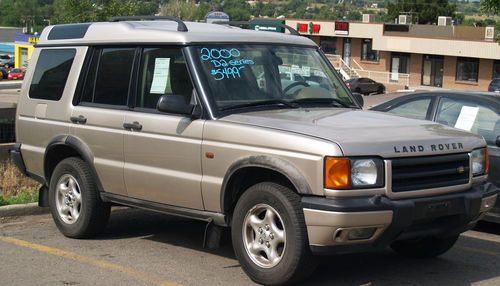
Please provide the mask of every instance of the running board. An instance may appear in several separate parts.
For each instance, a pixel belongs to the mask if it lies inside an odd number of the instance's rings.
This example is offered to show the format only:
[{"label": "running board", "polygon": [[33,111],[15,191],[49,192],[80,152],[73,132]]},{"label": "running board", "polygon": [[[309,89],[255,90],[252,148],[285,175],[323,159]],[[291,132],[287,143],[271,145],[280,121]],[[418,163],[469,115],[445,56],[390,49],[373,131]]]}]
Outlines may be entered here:
[{"label": "running board", "polygon": [[192,219],[204,221],[208,223],[212,223],[218,226],[228,226],[225,215],[221,213],[203,211],[194,209],[175,206],[153,202],[124,196],[105,192],[100,192],[101,199],[105,202],[110,202],[132,207],[143,209],[176,216]]}]

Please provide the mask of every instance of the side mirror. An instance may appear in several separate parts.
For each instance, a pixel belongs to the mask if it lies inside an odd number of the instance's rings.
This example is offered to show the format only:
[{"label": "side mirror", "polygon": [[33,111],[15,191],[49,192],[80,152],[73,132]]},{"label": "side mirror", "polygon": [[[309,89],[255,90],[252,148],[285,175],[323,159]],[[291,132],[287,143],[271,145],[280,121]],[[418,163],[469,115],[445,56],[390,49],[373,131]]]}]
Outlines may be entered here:
[{"label": "side mirror", "polygon": [[352,93],[352,94],[355,99],[362,108],[364,106],[364,102],[363,95],[359,93],[355,92]]},{"label": "side mirror", "polygon": [[499,147],[500,147],[500,137],[499,135],[496,139],[496,146]]},{"label": "side mirror", "polygon": [[193,110],[195,109],[195,105],[189,103],[184,96],[180,95],[162,95],[159,99],[157,105],[157,110],[161,112],[168,113],[188,115],[193,115]]}]

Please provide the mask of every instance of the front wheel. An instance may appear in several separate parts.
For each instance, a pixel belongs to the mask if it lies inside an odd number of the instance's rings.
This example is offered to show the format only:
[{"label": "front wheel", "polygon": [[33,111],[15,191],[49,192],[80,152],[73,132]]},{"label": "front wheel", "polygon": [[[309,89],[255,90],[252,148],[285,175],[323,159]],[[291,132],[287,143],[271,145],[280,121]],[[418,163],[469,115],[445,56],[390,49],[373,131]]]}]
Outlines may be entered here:
[{"label": "front wheel", "polygon": [[443,254],[452,248],[458,239],[460,235],[453,235],[453,236],[442,238],[433,237],[429,237],[413,240],[397,241],[392,244],[391,247],[394,251],[401,255],[414,258],[431,258],[436,257]]},{"label": "front wheel", "polygon": [[232,226],[232,240],[235,253],[243,269],[252,280],[258,283],[268,285],[280,285],[297,283],[308,276],[315,269],[316,263],[310,252],[304,216],[300,204],[300,196],[288,188],[274,183],[265,182],[257,184],[249,188],[238,201],[233,215]]}]

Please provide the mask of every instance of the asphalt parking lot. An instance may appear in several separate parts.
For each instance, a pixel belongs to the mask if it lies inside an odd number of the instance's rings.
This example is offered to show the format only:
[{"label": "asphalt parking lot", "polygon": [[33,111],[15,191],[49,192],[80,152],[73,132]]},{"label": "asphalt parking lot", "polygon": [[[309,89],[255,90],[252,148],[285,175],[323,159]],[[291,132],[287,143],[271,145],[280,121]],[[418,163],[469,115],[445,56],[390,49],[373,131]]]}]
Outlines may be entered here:
[{"label": "asphalt parking lot", "polygon": [[[208,250],[201,248],[205,225],[200,222],[180,219],[166,215],[131,209],[114,210],[106,232],[94,239],[82,240],[68,239],[61,235],[52,222],[50,215],[43,215],[12,218],[0,218],[0,250],[1,256],[0,285],[249,285],[253,284],[243,272],[234,256],[230,242],[227,238],[222,247],[216,250]],[[426,260],[412,260],[397,255],[389,250],[360,254],[340,255],[320,258],[320,266],[306,285],[494,285],[500,285],[500,227],[492,224],[484,224],[480,229],[464,233],[453,249],[438,259]]]}]

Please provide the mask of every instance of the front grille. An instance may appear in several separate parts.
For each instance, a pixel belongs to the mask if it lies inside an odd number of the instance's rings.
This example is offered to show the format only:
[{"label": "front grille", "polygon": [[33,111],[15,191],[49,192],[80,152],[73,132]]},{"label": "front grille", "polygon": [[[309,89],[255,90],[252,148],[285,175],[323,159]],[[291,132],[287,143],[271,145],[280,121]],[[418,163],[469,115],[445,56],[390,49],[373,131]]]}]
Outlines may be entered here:
[{"label": "front grille", "polygon": [[436,156],[401,158],[392,159],[392,192],[401,192],[443,187],[465,184],[469,182],[470,165],[469,164],[469,156],[466,152],[465,154],[459,154]]}]

